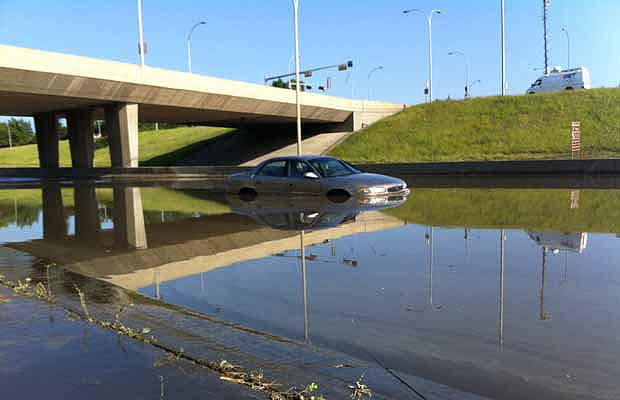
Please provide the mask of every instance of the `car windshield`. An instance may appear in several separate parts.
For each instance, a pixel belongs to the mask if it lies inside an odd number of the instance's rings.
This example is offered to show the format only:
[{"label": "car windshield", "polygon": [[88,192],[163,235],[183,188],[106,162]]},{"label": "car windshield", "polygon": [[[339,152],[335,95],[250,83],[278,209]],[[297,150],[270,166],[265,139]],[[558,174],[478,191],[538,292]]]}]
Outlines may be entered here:
[{"label": "car windshield", "polygon": [[309,161],[313,167],[320,173],[322,177],[332,177],[345,176],[355,174],[361,172],[343,162],[339,160],[331,158],[320,158]]}]

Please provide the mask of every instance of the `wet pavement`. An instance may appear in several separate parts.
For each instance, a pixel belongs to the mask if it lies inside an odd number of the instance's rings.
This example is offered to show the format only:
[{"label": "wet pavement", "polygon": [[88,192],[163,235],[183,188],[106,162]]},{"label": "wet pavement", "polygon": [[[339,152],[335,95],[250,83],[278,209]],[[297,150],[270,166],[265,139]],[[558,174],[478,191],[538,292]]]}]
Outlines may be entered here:
[{"label": "wet pavement", "polygon": [[[280,381],[300,385],[316,381],[330,398],[348,397],[347,385],[363,374],[378,398],[419,398],[403,381],[427,398],[582,399],[616,399],[620,393],[616,377],[620,375],[620,271],[620,189],[522,189],[415,188],[407,199],[393,198],[371,205],[352,198],[340,204],[317,198],[260,198],[250,202],[210,191],[157,188],[98,187],[83,185],[49,185],[41,189],[0,189],[0,273],[16,278],[34,277],[68,298],[60,306],[80,309],[72,285],[77,282],[86,288],[94,309],[110,318],[118,304],[136,303],[136,309],[127,312],[127,321],[152,327],[161,340],[204,358],[233,360],[249,368],[261,368]],[[140,370],[157,395],[159,370],[146,367],[156,355],[143,344],[130,343],[132,357],[120,362],[111,350],[97,367],[109,374],[109,393],[124,393],[123,368]],[[35,335],[46,336],[50,328],[47,314],[34,312],[34,320],[22,323]],[[68,367],[82,357],[73,346],[60,346],[67,376],[77,372]],[[98,332],[90,335],[95,350],[117,342],[115,334]],[[35,356],[16,343],[14,354],[31,363]],[[35,257],[57,265],[45,271],[33,267]],[[57,336],[78,344],[82,337],[68,331]],[[193,398],[194,391],[179,392],[175,398]],[[17,309],[8,313],[10,319],[29,311]],[[206,383],[202,386],[217,393],[219,386]],[[152,396],[145,386],[135,396]],[[204,379],[201,374],[184,376],[178,379]],[[12,348],[9,342],[0,351],[8,355]],[[80,333],[85,325],[70,321],[76,328]],[[89,390],[79,385],[66,390]],[[24,376],[39,372],[28,368]]]},{"label": "wet pavement", "polygon": [[2,384],[2,397],[6,399],[33,399],[37,398],[56,399],[84,398],[95,399],[125,398],[138,399],[202,399],[207,398],[230,399],[253,399],[264,398],[255,392],[238,385],[221,381],[218,376],[202,368],[183,360],[171,360],[167,354],[160,350],[94,327],[79,321],[71,320],[65,311],[56,306],[15,295],[11,290],[0,287],[0,321],[1,330],[0,349],[0,380]]}]

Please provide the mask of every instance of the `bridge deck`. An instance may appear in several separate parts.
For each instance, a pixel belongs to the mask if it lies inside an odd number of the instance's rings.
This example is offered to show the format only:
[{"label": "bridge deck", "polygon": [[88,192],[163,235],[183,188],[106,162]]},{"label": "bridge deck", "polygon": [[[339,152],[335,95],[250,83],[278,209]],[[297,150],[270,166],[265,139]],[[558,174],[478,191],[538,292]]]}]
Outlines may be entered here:
[{"label": "bridge deck", "polygon": [[[139,120],[147,122],[206,123],[219,126],[231,126],[261,124],[287,124],[295,121],[295,95],[294,91],[248,83],[131,64],[10,46],[0,45],[0,115],[19,115],[28,116],[43,112],[53,111],[58,112],[90,106],[101,106],[112,102],[135,103],[139,105]],[[392,114],[402,109],[402,105],[376,101],[367,102],[311,93],[301,93],[303,122],[312,124],[343,123],[355,112],[382,115]]]}]

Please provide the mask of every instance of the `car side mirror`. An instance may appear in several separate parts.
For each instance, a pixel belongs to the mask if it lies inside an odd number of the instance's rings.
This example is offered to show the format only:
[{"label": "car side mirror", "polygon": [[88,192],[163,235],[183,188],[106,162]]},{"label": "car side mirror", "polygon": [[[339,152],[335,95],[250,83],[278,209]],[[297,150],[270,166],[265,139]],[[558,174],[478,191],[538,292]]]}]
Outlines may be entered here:
[{"label": "car side mirror", "polygon": [[309,179],[319,179],[319,176],[315,173],[311,171],[310,172],[306,172],[304,175],[304,178]]}]

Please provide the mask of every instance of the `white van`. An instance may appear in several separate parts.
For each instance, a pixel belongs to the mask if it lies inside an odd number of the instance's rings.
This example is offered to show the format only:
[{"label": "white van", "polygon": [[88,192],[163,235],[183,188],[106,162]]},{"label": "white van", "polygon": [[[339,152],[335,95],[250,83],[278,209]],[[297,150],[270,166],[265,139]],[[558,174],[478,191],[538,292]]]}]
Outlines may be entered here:
[{"label": "white van", "polygon": [[532,94],[542,92],[550,92],[563,90],[584,89],[590,89],[590,76],[589,71],[586,67],[582,67],[566,70],[562,70],[561,67],[555,67],[549,74],[542,76],[536,80],[526,92],[528,94]]}]

